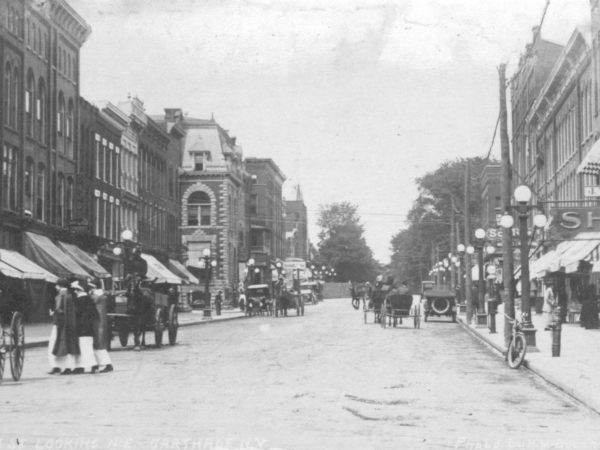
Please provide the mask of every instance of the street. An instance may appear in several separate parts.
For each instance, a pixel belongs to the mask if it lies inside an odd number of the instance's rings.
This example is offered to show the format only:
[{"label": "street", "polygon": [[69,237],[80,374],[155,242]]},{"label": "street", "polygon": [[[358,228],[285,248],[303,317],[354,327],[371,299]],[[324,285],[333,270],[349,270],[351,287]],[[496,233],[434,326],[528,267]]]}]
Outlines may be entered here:
[{"label": "street", "polygon": [[423,323],[419,331],[406,321],[399,328],[383,330],[379,325],[363,324],[363,312],[352,309],[349,299],[338,299],[306,307],[306,316],[281,318],[263,317],[181,328],[177,346],[135,352],[130,349],[111,352],[116,371],[108,374],[58,376],[47,375],[46,349],[28,349],[22,382],[5,381],[1,384],[2,420],[0,448],[129,448],[158,449],[211,448],[359,449],[408,448],[600,448],[600,418],[524,369],[513,371],[498,357],[455,324],[443,319]]}]

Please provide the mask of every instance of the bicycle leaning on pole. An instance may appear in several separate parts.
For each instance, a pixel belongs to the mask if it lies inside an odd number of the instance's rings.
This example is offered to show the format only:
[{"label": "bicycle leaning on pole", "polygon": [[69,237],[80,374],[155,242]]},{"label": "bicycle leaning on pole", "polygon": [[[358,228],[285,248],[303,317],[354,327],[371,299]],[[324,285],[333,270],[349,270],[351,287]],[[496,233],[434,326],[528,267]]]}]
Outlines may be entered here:
[{"label": "bicycle leaning on pole", "polygon": [[512,318],[505,314],[504,313],[505,318],[512,324],[511,335],[511,339],[506,352],[506,360],[509,367],[515,369],[519,368],[523,362],[525,358],[527,347],[525,336],[522,330],[522,323],[515,318]]}]

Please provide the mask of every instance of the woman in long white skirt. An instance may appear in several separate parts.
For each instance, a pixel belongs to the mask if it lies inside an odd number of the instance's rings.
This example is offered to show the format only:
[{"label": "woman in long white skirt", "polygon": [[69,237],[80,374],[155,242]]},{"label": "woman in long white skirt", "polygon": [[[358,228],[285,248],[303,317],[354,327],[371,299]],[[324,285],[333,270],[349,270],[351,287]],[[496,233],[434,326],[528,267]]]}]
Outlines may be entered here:
[{"label": "woman in long white skirt", "polygon": [[77,333],[79,340],[80,353],[76,358],[75,363],[76,367],[73,373],[78,374],[83,373],[87,370],[93,373],[93,369],[96,364],[96,360],[94,356],[93,340],[94,332],[94,323],[98,315],[96,308],[93,301],[81,286],[78,281],[71,282],[71,287],[76,297],[75,303],[76,307],[76,317]]}]

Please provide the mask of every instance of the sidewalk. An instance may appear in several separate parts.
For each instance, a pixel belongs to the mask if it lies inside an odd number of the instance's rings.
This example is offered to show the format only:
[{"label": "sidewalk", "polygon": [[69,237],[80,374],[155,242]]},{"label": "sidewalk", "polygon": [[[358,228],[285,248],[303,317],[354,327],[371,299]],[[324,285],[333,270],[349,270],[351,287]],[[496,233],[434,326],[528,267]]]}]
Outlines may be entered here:
[{"label": "sidewalk", "polygon": [[[600,415],[600,378],[597,374],[600,363],[600,329],[590,330],[581,327],[578,323],[562,325],[560,357],[552,357],[552,331],[544,331],[545,324],[542,315],[533,314],[532,321],[537,331],[536,336],[537,352],[528,350],[525,363],[528,368],[539,376],[575,398]],[[458,321],[464,328],[484,341],[500,352],[505,352],[504,337],[504,324],[503,305],[500,305],[496,317],[496,327],[497,333],[491,334],[488,327],[478,328],[473,325],[467,325],[464,312],[459,314]],[[521,312],[516,311],[518,319]]]},{"label": "sidewalk", "polygon": [[[221,316],[216,316],[215,311],[212,311],[212,317],[209,319],[203,318],[203,310],[193,310],[190,312],[180,312],[178,317],[179,321],[179,327],[185,327],[193,325],[213,323],[243,318],[247,316],[237,308],[233,309],[222,310]],[[27,348],[47,346],[52,326],[52,323],[33,323],[31,324],[25,324],[25,347]]]}]

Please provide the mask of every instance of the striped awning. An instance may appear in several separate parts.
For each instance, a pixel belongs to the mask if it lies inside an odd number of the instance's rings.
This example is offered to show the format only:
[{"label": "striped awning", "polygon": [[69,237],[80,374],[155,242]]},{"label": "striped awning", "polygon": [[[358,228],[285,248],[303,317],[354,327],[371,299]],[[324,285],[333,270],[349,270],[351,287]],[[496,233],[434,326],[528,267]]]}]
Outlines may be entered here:
[{"label": "striped awning", "polygon": [[600,174],[600,140],[595,142],[589,152],[585,156],[579,165],[576,172],[579,174],[597,175]]}]

